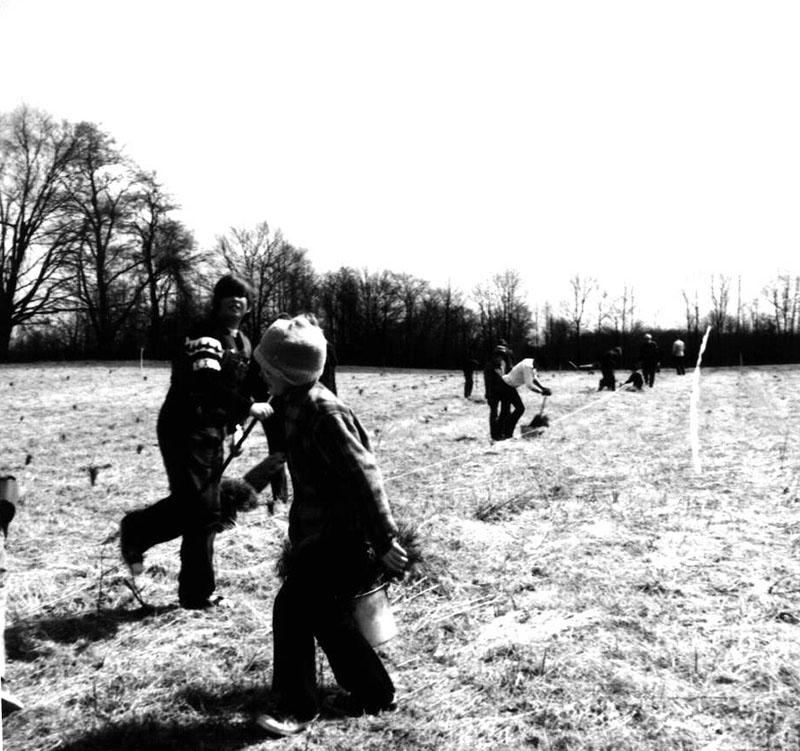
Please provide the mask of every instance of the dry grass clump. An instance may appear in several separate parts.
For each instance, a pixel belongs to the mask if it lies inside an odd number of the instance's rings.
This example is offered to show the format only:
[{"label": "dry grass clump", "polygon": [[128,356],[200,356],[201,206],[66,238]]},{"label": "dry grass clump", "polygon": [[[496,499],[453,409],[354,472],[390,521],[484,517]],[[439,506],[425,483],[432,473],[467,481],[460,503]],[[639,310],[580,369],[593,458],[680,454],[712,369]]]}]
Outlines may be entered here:
[{"label": "dry grass clump", "polygon": [[[251,719],[269,700],[272,600],[279,581],[273,570],[283,547],[287,506],[253,508],[216,539],[218,587],[237,607],[207,612],[182,611],[176,605],[177,542],[150,551],[138,594],[128,588],[113,539],[123,512],[164,496],[166,483],[155,441],[155,417],[167,384],[168,369],[96,364],[0,367],[0,394],[11,429],[0,435],[1,472],[16,474],[24,495],[9,537],[9,590],[6,624],[8,686],[27,706],[4,723],[5,747],[14,751],[113,749],[465,749],[795,751],[800,745],[800,467],[799,368],[704,370],[699,414],[702,473],[693,473],[687,432],[690,380],[662,372],[651,390],[597,394],[596,378],[579,373],[547,373],[549,426],[533,440],[488,441],[488,409],[479,397],[462,399],[460,373],[344,370],[339,387],[371,434],[405,546],[412,550],[415,566],[389,593],[402,635],[380,648],[398,686],[400,710],[377,718],[320,721],[303,737],[273,743],[260,734]],[[263,457],[266,443],[255,431],[227,474],[235,478]],[[330,669],[319,659],[322,691],[335,690]],[[541,400],[524,394],[530,414],[537,414]]]}]

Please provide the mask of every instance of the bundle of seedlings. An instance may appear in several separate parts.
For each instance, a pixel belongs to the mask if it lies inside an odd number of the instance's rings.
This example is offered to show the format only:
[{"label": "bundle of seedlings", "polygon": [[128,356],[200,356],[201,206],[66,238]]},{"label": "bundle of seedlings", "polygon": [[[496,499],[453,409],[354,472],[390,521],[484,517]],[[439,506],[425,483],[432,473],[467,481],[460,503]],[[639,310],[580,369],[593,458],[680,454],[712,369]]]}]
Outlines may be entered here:
[{"label": "bundle of seedlings", "polygon": [[[412,581],[420,576],[424,563],[418,532],[415,528],[404,522],[398,522],[398,532],[396,540],[406,552],[408,559],[408,563],[404,572],[400,577],[391,575],[383,569],[374,551],[370,549],[370,556],[372,564],[362,584],[363,588],[370,588],[383,583],[388,583],[401,580]],[[283,540],[281,552],[275,564],[276,575],[283,581],[288,577],[298,552],[292,548],[288,537]]]},{"label": "bundle of seedlings", "polygon": [[235,526],[238,514],[248,512],[258,508],[258,495],[254,487],[243,479],[222,477],[220,484],[220,497],[221,517],[220,521],[223,530],[227,530]]}]

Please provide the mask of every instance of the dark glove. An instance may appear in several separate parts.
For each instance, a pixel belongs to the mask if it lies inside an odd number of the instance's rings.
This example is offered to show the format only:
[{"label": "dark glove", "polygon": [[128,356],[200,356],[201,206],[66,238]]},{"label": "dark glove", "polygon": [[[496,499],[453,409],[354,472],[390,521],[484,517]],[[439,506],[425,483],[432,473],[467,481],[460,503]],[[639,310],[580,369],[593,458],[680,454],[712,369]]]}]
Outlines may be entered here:
[{"label": "dark glove", "polygon": [[543,396],[550,396],[552,393],[551,389],[550,389],[546,387],[541,387],[541,392]]}]

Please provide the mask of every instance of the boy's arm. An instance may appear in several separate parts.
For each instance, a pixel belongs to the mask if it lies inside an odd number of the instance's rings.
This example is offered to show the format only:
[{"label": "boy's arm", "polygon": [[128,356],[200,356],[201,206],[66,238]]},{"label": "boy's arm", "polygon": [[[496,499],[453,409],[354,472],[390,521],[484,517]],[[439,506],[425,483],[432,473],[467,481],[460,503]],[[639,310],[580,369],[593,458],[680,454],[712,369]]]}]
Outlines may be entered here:
[{"label": "boy's arm", "polygon": [[398,530],[389,505],[381,474],[374,456],[370,450],[368,436],[355,417],[340,412],[324,415],[318,422],[314,431],[314,441],[330,467],[352,491],[352,499],[361,516],[366,533],[378,554],[382,556],[391,550]]}]

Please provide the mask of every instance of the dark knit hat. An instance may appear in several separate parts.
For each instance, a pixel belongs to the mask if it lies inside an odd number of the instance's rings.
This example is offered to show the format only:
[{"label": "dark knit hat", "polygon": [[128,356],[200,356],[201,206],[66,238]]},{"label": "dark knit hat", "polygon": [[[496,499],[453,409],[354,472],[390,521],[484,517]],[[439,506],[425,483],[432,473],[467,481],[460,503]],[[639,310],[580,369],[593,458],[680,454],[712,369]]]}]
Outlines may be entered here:
[{"label": "dark knit hat", "polygon": [[316,381],[322,373],[326,358],[327,342],[321,329],[302,315],[288,320],[280,319],[274,322],[267,330],[252,354],[262,369],[278,371],[291,385],[299,385]]}]

